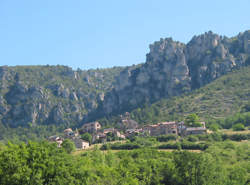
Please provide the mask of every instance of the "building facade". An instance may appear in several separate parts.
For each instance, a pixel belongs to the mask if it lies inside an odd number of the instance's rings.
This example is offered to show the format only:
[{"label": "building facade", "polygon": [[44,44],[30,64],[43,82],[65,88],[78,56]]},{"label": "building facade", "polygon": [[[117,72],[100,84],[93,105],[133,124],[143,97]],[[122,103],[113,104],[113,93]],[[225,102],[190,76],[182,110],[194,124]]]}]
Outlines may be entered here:
[{"label": "building facade", "polygon": [[73,141],[77,149],[85,149],[89,148],[89,142],[83,140],[79,138],[74,138]]},{"label": "building facade", "polygon": [[101,124],[98,122],[92,122],[90,123],[84,124],[79,131],[81,132],[79,133],[84,133],[86,132],[91,133],[95,133],[99,130],[101,129]]},{"label": "building facade", "polygon": [[160,123],[152,125],[144,126],[143,130],[148,133],[148,134],[152,136],[156,136],[170,134],[178,134],[177,126],[176,122],[163,122],[161,123]]}]

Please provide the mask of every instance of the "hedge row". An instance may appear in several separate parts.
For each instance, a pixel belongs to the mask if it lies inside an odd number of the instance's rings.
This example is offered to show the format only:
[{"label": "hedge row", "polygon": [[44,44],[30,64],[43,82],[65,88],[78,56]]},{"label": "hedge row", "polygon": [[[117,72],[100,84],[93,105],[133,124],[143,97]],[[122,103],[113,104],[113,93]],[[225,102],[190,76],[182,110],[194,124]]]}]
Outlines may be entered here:
[{"label": "hedge row", "polygon": [[171,140],[175,140],[174,141],[176,140],[178,136],[176,135],[159,135],[161,136],[157,136],[156,139],[157,141],[162,142],[167,142]]},{"label": "hedge row", "polygon": [[194,144],[196,143],[186,142],[177,142],[175,143],[170,143],[162,145],[161,145],[157,148],[162,149],[182,149],[197,150],[203,150],[207,149],[209,145],[204,143]]},{"label": "hedge row", "polygon": [[197,141],[219,141],[230,140],[234,141],[249,140],[250,138],[250,134],[231,134],[233,135],[226,134],[216,133],[212,133],[214,134],[198,135],[191,135],[186,138],[190,141],[196,142]]},{"label": "hedge row", "polygon": [[125,144],[119,143],[114,143],[116,144],[110,144],[112,145],[108,144],[101,145],[103,146],[99,149],[104,150],[110,149],[115,150],[131,150],[141,148],[141,146],[137,144],[133,143],[123,143]]}]

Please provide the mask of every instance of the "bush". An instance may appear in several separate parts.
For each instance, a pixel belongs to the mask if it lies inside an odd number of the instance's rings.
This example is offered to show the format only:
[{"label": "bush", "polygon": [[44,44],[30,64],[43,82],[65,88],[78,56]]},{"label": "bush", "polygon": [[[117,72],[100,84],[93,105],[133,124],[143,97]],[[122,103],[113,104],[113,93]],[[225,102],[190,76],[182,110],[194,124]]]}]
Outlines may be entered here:
[{"label": "bush", "polygon": [[184,142],[181,144],[182,148],[183,149],[198,150],[204,150],[208,148],[208,144],[202,143],[197,144],[189,142]]},{"label": "bush", "polygon": [[72,153],[75,149],[75,145],[71,140],[67,139],[65,139],[62,144],[63,145],[61,145],[64,150],[68,153]]},{"label": "bush", "polygon": [[175,143],[170,143],[162,145],[161,145],[157,148],[162,149],[181,149],[179,148],[190,150],[205,150],[207,149],[209,145],[205,143],[201,143],[197,144],[189,142],[185,142],[179,143],[181,142],[177,142]]},{"label": "bush", "polygon": [[92,135],[88,133],[83,133],[85,134],[81,135],[81,139],[82,139],[89,142],[90,144],[92,141]]},{"label": "bush", "polygon": [[141,148],[141,146],[137,144],[133,143],[124,143],[126,144],[118,143],[116,143],[114,144],[109,145],[105,144],[99,149],[104,150],[106,150],[110,148],[110,149],[115,150],[131,150]]},{"label": "bush", "polygon": [[221,128],[220,127],[217,123],[212,123],[214,124],[209,125],[209,129],[213,131],[217,131]]},{"label": "bush", "polygon": [[235,141],[248,140],[250,139],[250,134],[235,134],[231,135],[223,134],[222,137],[223,140],[227,140],[227,139]]},{"label": "bush", "polygon": [[235,131],[240,131],[245,130],[245,128],[243,124],[242,123],[238,123],[234,125],[233,124],[232,129]]},{"label": "bush", "polygon": [[201,141],[205,141],[209,140],[209,137],[211,137],[207,134],[199,134],[201,135],[196,135],[197,138]]},{"label": "bush", "polygon": [[197,142],[199,140],[198,137],[194,136],[195,135],[191,135],[189,136],[188,136],[187,140],[191,142]]},{"label": "bush", "polygon": [[[166,144],[158,146],[159,149],[178,149],[178,144],[180,143],[176,144],[178,143],[169,143],[167,144]],[[179,148],[180,148],[180,147],[179,146]]]},{"label": "bush", "polygon": [[213,133],[209,135],[210,140],[213,141],[222,141],[222,135],[219,133]]},{"label": "bush", "polygon": [[195,114],[192,114],[188,115],[185,119],[185,125],[187,125],[189,127],[201,127],[202,125],[199,120],[200,118]]},{"label": "bush", "polygon": [[171,140],[175,140],[174,141],[177,139],[177,135],[172,135],[174,134],[170,135],[164,135],[158,136],[156,137],[157,141],[162,142],[167,142]]}]

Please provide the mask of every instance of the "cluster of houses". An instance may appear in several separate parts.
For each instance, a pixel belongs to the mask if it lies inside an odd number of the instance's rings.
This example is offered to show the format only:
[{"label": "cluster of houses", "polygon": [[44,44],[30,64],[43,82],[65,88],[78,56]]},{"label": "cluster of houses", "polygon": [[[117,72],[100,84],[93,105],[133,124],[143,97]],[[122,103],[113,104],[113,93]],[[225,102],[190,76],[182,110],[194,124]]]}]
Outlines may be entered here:
[{"label": "cluster of houses", "polygon": [[78,130],[74,131],[70,128],[64,130],[64,135],[60,137],[61,136],[53,136],[49,137],[49,139],[48,140],[52,142],[56,142],[58,147],[62,147],[61,146],[63,142],[64,141],[62,140],[69,139],[74,142],[76,148],[79,149],[87,149],[89,146],[89,142],[87,141],[82,140],[80,137]]},{"label": "cluster of houses", "polygon": [[89,147],[89,142],[85,141],[81,139],[79,133],[81,134],[88,133],[92,135],[92,143],[102,142],[102,143],[107,141],[107,137],[111,134],[119,139],[125,139],[135,135],[148,136],[155,136],[171,134],[183,136],[195,134],[204,134],[207,132],[205,122],[201,122],[202,127],[187,127],[184,122],[174,122],[176,121],[168,122],[163,122],[151,125],[147,125],[140,127],[137,122],[130,118],[129,113],[124,113],[126,114],[120,117],[120,121],[117,125],[117,129],[115,128],[104,128],[103,130],[101,125],[98,121],[85,124],[78,130],[74,131],[70,128],[64,130],[64,136],[63,138],[55,136],[52,136],[48,139],[51,141],[57,142],[58,146],[60,147],[64,139],[66,138],[70,139],[74,142],[77,149],[85,149]]},{"label": "cluster of houses", "polygon": [[109,128],[103,129],[101,128],[101,124],[98,122],[92,122],[90,123],[84,124],[79,130],[80,133],[82,134],[86,133],[86,132],[91,134],[92,136],[92,143],[94,143],[98,141],[105,142],[109,133],[113,134],[114,136],[121,139],[125,139],[126,138],[125,135],[121,134],[119,130],[114,128]]}]

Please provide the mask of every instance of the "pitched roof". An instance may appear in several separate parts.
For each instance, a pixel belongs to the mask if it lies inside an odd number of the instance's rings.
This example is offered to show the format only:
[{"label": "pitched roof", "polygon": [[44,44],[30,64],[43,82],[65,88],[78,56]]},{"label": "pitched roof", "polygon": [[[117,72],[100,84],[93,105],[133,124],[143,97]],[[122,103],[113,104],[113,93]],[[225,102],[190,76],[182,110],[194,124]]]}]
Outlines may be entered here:
[{"label": "pitched roof", "polygon": [[73,132],[71,128],[68,128],[63,131],[65,132]]}]

